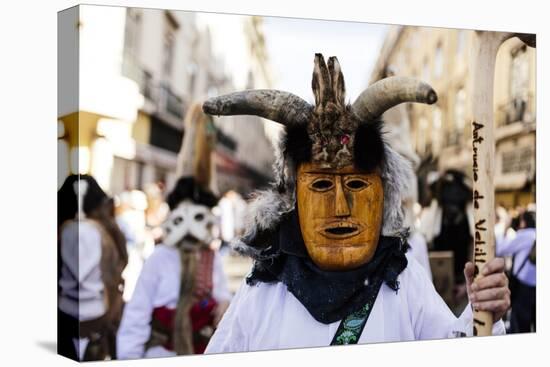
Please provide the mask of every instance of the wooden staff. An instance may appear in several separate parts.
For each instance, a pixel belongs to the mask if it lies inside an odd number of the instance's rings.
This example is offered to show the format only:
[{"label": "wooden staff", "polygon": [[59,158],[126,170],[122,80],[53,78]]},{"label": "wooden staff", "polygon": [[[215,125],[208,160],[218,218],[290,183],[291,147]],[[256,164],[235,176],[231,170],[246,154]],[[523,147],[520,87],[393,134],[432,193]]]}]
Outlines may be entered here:
[{"label": "wooden staff", "polygon": [[[480,279],[483,266],[495,257],[495,241],[494,230],[495,216],[494,193],[494,161],[495,149],[493,103],[494,80],[496,57],[498,50],[504,41],[516,36],[531,47],[535,47],[535,35],[500,32],[476,31],[476,38],[474,76],[472,137],[473,167],[473,192],[475,232],[474,237],[474,250],[475,280]],[[474,317],[473,334],[481,336],[491,335],[493,323],[492,312],[474,310]]]}]

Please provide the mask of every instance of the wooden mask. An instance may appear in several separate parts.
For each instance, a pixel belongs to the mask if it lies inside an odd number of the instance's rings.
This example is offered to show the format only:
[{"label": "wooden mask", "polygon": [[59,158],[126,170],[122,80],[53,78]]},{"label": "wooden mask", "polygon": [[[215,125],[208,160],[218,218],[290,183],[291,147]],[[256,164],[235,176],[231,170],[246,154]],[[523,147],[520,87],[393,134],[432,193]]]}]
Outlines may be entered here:
[{"label": "wooden mask", "polygon": [[[312,88],[315,99],[314,105],[291,93],[277,90],[246,90],[212,98],[203,103],[203,112],[214,116],[251,115],[263,117],[284,125],[288,133],[284,149],[284,160],[292,164],[279,167],[279,185],[286,186],[284,177],[291,178],[295,165],[298,164],[297,181],[297,202],[301,231],[308,253],[315,264],[325,270],[344,270],[356,268],[370,261],[375,253],[382,224],[384,193],[380,174],[371,170],[381,168],[384,145],[380,132],[376,127],[381,115],[390,108],[404,102],[414,102],[432,104],[437,101],[437,93],[427,84],[408,77],[389,77],[372,84],[360,94],[352,104],[346,103],[344,78],[337,57],[329,57],[327,64],[321,54],[315,54]],[[285,172],[286,168],[292,173],[290,177]],[[364,171],[357,169],[358,164]]]},{"label": "wooden mask", "polygon": [[298,212],[301,231],[308,253],[314,263],[321,269],[333,271],[354,269],[370,261],[374,255],[378,242],[383,214],[383,185],[379,173],[369,173],[361,171],[350,165],[339,168],[323,168],[323,165],[315,163],[303,163],[298,167],[297,186],[297,196]]}]

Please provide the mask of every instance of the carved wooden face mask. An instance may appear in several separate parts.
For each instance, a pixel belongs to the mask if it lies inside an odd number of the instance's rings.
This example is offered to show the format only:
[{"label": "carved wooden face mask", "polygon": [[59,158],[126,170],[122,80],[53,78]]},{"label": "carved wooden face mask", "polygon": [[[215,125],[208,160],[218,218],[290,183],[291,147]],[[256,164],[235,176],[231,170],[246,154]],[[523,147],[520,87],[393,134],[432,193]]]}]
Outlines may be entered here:
[{"label": "carved wooden face mask", "polygon": [[383,190],[382,181],[379,174],[362,172],[350,165],[337,169],[328,169],[319,164],[313,163],[304,163],[299,166],[297,180],[297,195],[298,211],[301,231],[308,253],[315,264],[323,270],[346,270],[356,268],[370,261],[374,255],[378,242],[383,213]]}]

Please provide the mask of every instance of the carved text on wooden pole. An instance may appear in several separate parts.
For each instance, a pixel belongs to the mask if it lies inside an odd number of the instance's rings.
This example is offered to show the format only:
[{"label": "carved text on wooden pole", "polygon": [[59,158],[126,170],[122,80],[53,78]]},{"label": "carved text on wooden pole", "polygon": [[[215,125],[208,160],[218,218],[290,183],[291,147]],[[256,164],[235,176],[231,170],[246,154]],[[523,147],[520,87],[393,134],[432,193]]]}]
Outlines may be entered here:
[{"label": "carved text on wooden pole", "polygon": [[[474,182],[473,199],[474,210],[482,213],[484,213],[481,215],[476,216],[474,240],[474,262],[475,268],[474,273],[474,277],[477,277],[480,272],[480,267],[488,261],[488,254],[485,248],[487,241],[487,229],[488,220],[482,215],[486,214],[480,209],[484,207],[482,204],[486,197],[486,193],[482,192],[484,186],[478,183],[479,177],[479,172],[478,151],[485,140],[482,134],[483,124],[473,121],[472,124],[473,128],[472,147],[473,169],[473,178]],[[485,322],[474,317],[474,335],[478,334],[477,326],[484,326]]]}]

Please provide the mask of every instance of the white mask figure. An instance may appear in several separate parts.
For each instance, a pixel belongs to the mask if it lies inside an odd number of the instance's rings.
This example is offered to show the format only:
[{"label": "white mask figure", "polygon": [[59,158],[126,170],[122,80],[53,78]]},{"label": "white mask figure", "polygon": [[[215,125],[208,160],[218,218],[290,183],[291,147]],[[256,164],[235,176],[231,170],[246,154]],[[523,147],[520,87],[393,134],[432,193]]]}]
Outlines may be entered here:
[{"label": "white mask figure", "polygon": [[175,209],[171,211],[168,217],[162,225],[164,232],[164,244],[171,246],[177,246],[181,240],[188,236],[192,237],[204,244],[209,244],[213,239],[212,230],[216,222],[214,216],[207,206],[196,204],[188,200],[183,200]]}]

